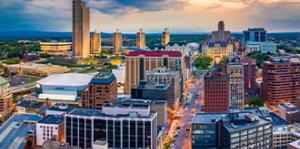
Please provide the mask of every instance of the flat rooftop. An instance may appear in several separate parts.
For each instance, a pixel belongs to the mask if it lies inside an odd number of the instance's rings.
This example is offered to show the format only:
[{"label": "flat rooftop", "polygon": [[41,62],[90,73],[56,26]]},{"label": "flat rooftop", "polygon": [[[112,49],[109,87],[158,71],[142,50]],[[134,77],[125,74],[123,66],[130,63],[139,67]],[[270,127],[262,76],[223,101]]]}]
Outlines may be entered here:
[{"label": "flat rooftop", "polygon": [[64,121],[64,117],[61,115],[48,115],[42,118],[42,119],[38,121],[38,123],[49,124],[60,124]]},{"label": "flat rooftop", "polygon": [[17,106],[23,107],[26,108],[30,108],[37,109],[41,108],[44,104],[44,102],[40,102],[28,101],[21,101]]},{"label": "flat rooftop", "polygon": [[17,114],[19,115],[14,115],[5,122],[0,128],[0,148],[3,149],[22,149],[26,142],[26,136],[30,133],[31,133],[35,131],[35,124],[27,123],[25,122],[34,122],[34,123],[42,119],[42,116],[35,114]]},{"label": "flat rooftop", "polygon": [[66,73],[64,74],[53,74],[45,78],[40,80],[41,81],[37,81],[38,84],[52,86],[83,86],[88,85],[88,84],[92,79],[95,76],[91,74],[69,73]]},{"label": "flat rooftop", "polygon": [[79,106],[74,104],[56,104],[52,106],[47,109],[48,110],[54,111],[69,112],[76,108],[79,108]]},{"label": "flat rooftop", "polygon": [[159,84],[158,82],[151,80],[141,80],[139,84],[136,85],[132,88],[137,89],[149,89],[153,90],[151,89],[160,90],[165,90],[169,88],[171,84]]},{"label": "flat rooftop", "polygon": [[115,75],[109,72],[102,72],[98,73],[95,77],[93,77],[90,83],[95,84],[99,84],[103,85],[101,84],[106,85],[111,84],[115,79],[116,81],[116,79]]}]

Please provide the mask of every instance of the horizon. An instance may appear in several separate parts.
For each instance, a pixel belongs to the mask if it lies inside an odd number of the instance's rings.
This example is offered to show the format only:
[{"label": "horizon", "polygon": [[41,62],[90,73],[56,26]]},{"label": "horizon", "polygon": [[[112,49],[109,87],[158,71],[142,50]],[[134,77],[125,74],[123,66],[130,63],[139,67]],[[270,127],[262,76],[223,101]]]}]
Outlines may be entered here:
[{"label": "horizon", "polygon": [[[125,0],[105,1],[85,0],[91,10],[91,30],[98,29],[99,31],[114,32],[117,27],[129,33],[135,33],[141,26],[147,33],[158,33],[162,32],[164,27],[169,27],[173,33],[193,33],[210,32],[217,29],[217,23],[222,19],[225,23],[225,29],[233,33],[240,32],[249,28],[258,27],[264,27],[269,33],[276,32],[299,32],[300,24],[300,20],[294,18],[300,18],[300,13],[296,13],[300,8],[300,0],[215,0],[206,1],[200,0],[165,0],[145,1]],[[13,0],[4,0],[0,2],[0,19],[5,21],[0,22],[0,31],[31,31],[64,32],[70,32],[72,29],[72,0],[29,0],[25,1]]]}]

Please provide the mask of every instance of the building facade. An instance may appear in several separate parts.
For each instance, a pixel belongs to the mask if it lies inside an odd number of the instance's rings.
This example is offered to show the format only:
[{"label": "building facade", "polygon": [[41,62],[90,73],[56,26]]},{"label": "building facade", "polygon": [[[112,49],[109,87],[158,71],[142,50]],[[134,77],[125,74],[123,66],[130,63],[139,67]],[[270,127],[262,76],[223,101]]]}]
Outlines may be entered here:
[{"label": "building facade", "polygon": [[240,60],[241,59],[237,56],[233,56],[229,58],[229,62],[227,65],[227,75],[228,73],[230,78],[229,87],[229,101],[230,109],[234,109],[241,110],[244,108],[244,67]]},{"label": "building facade", "polygon": [[263,81],[261,85],[262,91],[262,96],[266,99],[269,106],[273,105],[276,106],[279,104],[284,103],[291,103],[297,106],[300,106],[299,101],[298,103],[296,98],[300,96],[300,72],[299,70],[300,66],[300,62],[299,58],[285,57],[275,57],[270,59],[270,61],[264,62],[262,65],[262,75]]},{"label": "building facade", "polygon": [[12,103],[12,98],[13,98],[11,89],[8,81],[0,76],[0,118],[7,116],[11,111],[12,109],[11,105]]},{"label": "building facade", "polygon": [[68,54],[69,50],[71,50],[72,44],[73,43],[65,42],[40,42],[40,45],[42,52],[48,55],[61,56],[69,55]]},{"label": "building facade", "polygon": [[244,84],[245,94],[248,95],[252,95],[256,94],[257,90],[256,83],[256,75],[257,71],[256,66],[256,61],[254,59],[244,56],[246,57],[240,57],[240,60],[244,68]]},{"label": "building facade", "polygon": [[164,46],[168,45],[171,39],[170,34],[169,28],[165,28],[163,32],[162,33],[162,45]]},{"label": "building facade", "polygon": [[94,54],[100,54],[101,50],[101,33],[100,33],[97,31],[93,32],[90,34],[90,54],[96,55]]},{"label": "building facade", "polygon": [[254,42],[266,42],[267,40],[267,31],[263,28],[250,28],[247,30],[243,31],[243,43],[245,43],[249,41]]},{"label": "building facade", "polygon": [[86,108],[99,109],[103,106],[107,104],[113,103],[117,101],[117,82],[115,77],[112,73],[106,72],[101,72],[94,77],[93,77],[88,86],[82,93],[81,96],[81,101],[82,107]]},{"label": "building facade", "polygon": [[143,29],[140,29],[139,33],[138,31],[136,35],[137,36],[136,39],[136,47],[140,49],[145,49],[146,48],[145,37],[145,32],[143,32]]},{"label": "building facade", "polygon": [[212,34],[212,41],[215,41],[213,42],[218,41],[218,42],[221,41],[226,41],[230,39],[231,37],[231,35],[230,31],[225,31],[225,26],[223,21],[219,21],[218,26],[218,31],[213,31]]},{"label": "building facade", "polygon": [[126,61],[125,59],[126,65],[125,84],[124,91],[125,93],[130,94],[131,92],[131,88],[135,85],[139,83],[140,81],[145,79],[145,73],[146,71],[150,71],[156,68],[160,68],[164,67],[172,71],[180,71],[181,73],[181,62],[182,56],[181,52],[175,51],[140,51],[138,52],[130,52],[126,57]]},{"label": "building facade", "polygon": [[73,15],[73,32],[72,36],[73,56],[77,58],[85,58],[89,57],[90,53],[90,11],[89,7],[87,7],[84,1],[80,0],[73,0],[73,11],[72,9]]},{"label": "building facade", "polygon": [[233,52],[233,48],[234,48],[233,44],[229,41],[223,41],[221,42],[204,42],[203,46],[202,47],[202,51],[203,55],[210,57],[213,59],[213,63],[217,64],[225,57],[229,57]]},{"label": "building facade", "polygon": [[213,72],[204,76],[204,101],[205,107],[204,111],[207,112],[225,112],[229,111],[229,75],[224,73],[218,72]]},{"label": "building facade", "polygon": [[295,106],[294,104],[288,103],[283,103],[278,105],[279,109],[279,113],[278,111],[280,117],[292,124],[295,123],[300,123],[300,108]]},{"label": "building facade", "polygon": [[247,112],[241,112],[239,113],[200,113],[196,114],[193,121],[191,125],[192,133],[192,148],[212,148],[233,149],[250,148],[254,149],[258,148],[267,149],[272,149],[272,122],[269,120],[252,114]]},{"label": "building facade", "polygon": [[150,106],[136,106],[132,105],[130,106],[110,105],[102,108],[102,110],[82,109],[76,109],[68,114],[65,115],[65,119],[66,131],[65,130],[67,144],[68,142],[71,147],[91,148],[95,141],[99,140],[102,141],[107,141],[109,148],[121,148],[128,149],[147,148],[156,149],[157,139],[157,113],[150,112]]},{"label": "building facade", "polygon": [[123,39],[122,34],[118,28],[116,32],[114,32],[113,37],[113,44],[114,54],[120,54],[122,53],[123,45]]},{"label": "building facade", "polygon": [[61,142],[65,142],[64,129],[64,117],[61,115],[48,115],[44,117],[36,123],[36,145],[39,146],[43,146],[44,142],[48,140],[55,140]]}]

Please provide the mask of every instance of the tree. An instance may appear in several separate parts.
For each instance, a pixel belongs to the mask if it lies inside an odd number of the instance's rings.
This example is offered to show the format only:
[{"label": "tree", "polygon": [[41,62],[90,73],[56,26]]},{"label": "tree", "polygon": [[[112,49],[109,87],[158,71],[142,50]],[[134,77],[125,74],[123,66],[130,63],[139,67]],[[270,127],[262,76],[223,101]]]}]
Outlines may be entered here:
[{"label": "tree", "polygon": [[211,63],[213,60],[212,58],[205,56],[198,56],[194,61],[195,67],[199,70],[208,70],[211,65]]},{"label": "tree", "polygon": [[262,98],[258,96],[254,97],[253,97],[251,102],[250,103],[251,106],[259,107],[264,106],[264,103]]}]

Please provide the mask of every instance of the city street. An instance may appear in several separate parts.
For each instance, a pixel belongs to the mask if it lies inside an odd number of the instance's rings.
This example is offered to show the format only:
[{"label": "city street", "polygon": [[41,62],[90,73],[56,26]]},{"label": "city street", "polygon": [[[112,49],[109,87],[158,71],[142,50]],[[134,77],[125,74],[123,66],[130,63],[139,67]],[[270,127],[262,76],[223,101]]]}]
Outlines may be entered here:
[{"label": "city street", "polygon": [[197,112],[201,112],[201,110],[203,103],[203,83],[202,79],[195,79],[194,81],[193,79],[193,84],[190,89],[189,87],[188,90],[189,94],[190,92],[190,97],[179,109],[177,113],[177,114],[179,118],[175,120],[173,120],[169,133],[169,137],[174,138],[174,140],[172,144],[171,145],[171,149],[187,149],[191,148],[191,138],[190,133],[188,130],[188,128],[193,119],[194,114]]}]

